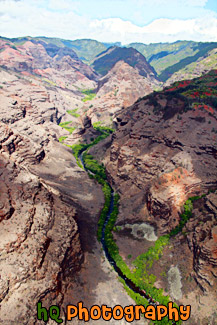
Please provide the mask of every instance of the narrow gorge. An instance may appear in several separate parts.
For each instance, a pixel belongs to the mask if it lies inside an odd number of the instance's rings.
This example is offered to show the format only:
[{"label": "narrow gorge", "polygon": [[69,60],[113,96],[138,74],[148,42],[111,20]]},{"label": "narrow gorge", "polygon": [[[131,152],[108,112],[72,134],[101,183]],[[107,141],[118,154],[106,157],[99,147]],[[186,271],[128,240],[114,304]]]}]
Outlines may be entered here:
[{"label": "narrow gorge", "polygon": [[[42,37],[8,38],[0,37],[0,264],[0,323],[8,325],[15,324],[43,324],[37,317],[37,303],[41,300],[43,307],[58,306],[63,323],[77,325],[87,323],[77,317],[67,322],[67,306],[82,302],[89,309],[94,305],[121,306],[125,308],[132,305],[152,306],[167,305],[172,301],[174,306],[191,306],[191,315],[185,324],[194,325],[216,325],[217,251],[217,88],[216,43],[182,41],[148,45],[134,43],[124,46],[88,40],[69,41]],[[132,319],[132,324],[175,324],[167,317],[155,322],[150,315],[139,320]],[[124,325],[129,322],[124,318],[120,320],[111,319],[109,324]],[[89,320],[90,324],[107,324],[105,320]],[[48,325],[56,323],[49,319]],[[184,73],[189,73],[186,81]]]}]

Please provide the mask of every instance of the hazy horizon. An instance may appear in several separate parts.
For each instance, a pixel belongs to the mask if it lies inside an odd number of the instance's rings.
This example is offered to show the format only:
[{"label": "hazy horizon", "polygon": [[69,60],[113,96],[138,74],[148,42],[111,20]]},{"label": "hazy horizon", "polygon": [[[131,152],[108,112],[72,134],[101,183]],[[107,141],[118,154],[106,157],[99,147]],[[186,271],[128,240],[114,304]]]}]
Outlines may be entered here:
[{"label": "hazy horizon", "polygon": [[0,0],[1,5],[0,14],[1,18],[0,35],[11,38],[16,37],[23,37],[27,35],[34,37],[41,35],[48,37],[60,38],[72,40],[81,39],[91,39],[109,43],[120,42],[124,45],[134,42],[145,43],[145,44],[156,43],[174,42],[179,40],[209,42],[217,41],[217,4],[216,0],[154,0],[151,2],[147,0],[112,0],[108,1],[104,0],[94,0],[90,1],[86,0],[77,1],[69,0],[29,0]]},{"label": "hazy horizon", "polygon": [[[111,46],[120,46],[114,44],[119,43],[122,48],[131,44],[142,44],[146,45],[157,44],[166,44],[164,43],[172,44],[180,42],[196,42],[198,41],[190,40],[177,40],[173,42],[151,42],[147,43],[141,42],[133,42],[124,44],[118,40],[113,42],[101,41],[95,40],[97,39],[87,38],[80,38],[74,39],[55,37],[51,37],[42,35],[36,36],[27,35],[14,37],[8,37],[0,35],[0,38],[10,39],[23,38],[29,38],[27,37],[34,38],[43,38],[54,39],[58,39],[68,41],[82,41],[89,40],[94,41],[105,44],[111,44]],[[211,43],[216,42],[217,44],[217,40],[215,41],[204,41],[202,42]]]}]

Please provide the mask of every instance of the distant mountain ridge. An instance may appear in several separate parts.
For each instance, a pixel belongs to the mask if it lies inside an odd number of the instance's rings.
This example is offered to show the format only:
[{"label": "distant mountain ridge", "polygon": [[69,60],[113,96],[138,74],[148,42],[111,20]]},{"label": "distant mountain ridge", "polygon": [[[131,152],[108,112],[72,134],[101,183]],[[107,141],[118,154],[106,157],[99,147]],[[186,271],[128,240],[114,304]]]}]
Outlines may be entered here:
[{"label": "distant mountain ridge", "polygon": [[187,65],[197,60],[202,57],[211,50],[217,47],[217,42],[204,42],[182,41],[178,41],[174,43],[159,43],[146,45],[141,43],[134,43],[127,45],[135,48],[139,51],[145,56],[147,60],[155,69],[158,74],[159,79],[164,82],[173,75],[172,74],[183,68]]},{"label": "distant mountain ridge", "polygon": [[[205,42],[183,41],[177,41],[173,43],[153,43],[149,44],[137,43],[131,43],[123,47],[120,42],[111,43],[107,42],[101,42],[90,39],[66,40],[58,38],[40,37],[35,37],[25,36],[27,37],[8,38],[4,37],[0,37],[0,39],[14,43],[15,46],[21,45],[28,41],[42,43],[48,52],[48,54],[52,56],[52,52],[54,53],[61,48],[73,50],[77,55],[80,60],[87,64],[91,64],[105,52],[110,48],[116,47],[121,48],[134,48],[144,56],[149,64],[154,68],[157,73],[158,78],[162,81],[165,82],[180,70],[185,69],[188,65],[201,59],[214,49],[217,48],[217,42]],[[205,71],[209,71],[209,66],[207,66],[207,70],[205,66]],[[72,55],[72,52],[68,52],[68,55]],[[122,60],[125,58],[121,57],[118,59]]]},{"label": "distant mountain ridge", "polygon": [[8,69],[28,75],[34,75],[46,79],[49,84],[62,86],[61,87],[77,91],[78,87],[89,88],[94,88],[99,77],[92,69],[91,67],[80,60],[77,55],[72,49],[65,47],[59,47],[53,44],[48,44],[42,41],[28,40],[23,43],[14,44],[8,40],[6,41],[0,38],[0,66],[8,70]]},{"label": "distant mountain ridge", "polygon": [[[161,85],[157,79],[156,73],[146,60],[144,56],[135,49],[131,48],[121,48],[117,46],[111,47],[99,55],[94,62],[98,68],[104,68],[103,73],[96,73],[99,69],[94,70],[91,66],[84,63],[78,56],[74,50],[68,47],[60,47],[55,44],[46,42],[40,39],[26,39],[15,43],[8,40],[0,39],[0,69],[2,68],[6,71],[30,78],[46,87],[58,90],[62,93],[67,92],[74,96],[76,107],[69,105],[67,111],[70,111],[73,117],[79,117],[82,113],[87,112],[91,108],[91,117],[95,117],[94,122],[98,122],[100,116],[103,118],[104,123],[111,124],[111,119],[114,113],[122,107],[126,107],[134,103],[139,98],[144,96],[150,93]],[[82,107],[79,112],[76,111]]]},{"label": "distant mountain ridge", "polygon": [[118,61],[123,61],[127,63],[138,71],[141,76],[153,78],[157,78],[157,75],[153,67],[151,67],[144,56],[134,48],[128,48],[124,47],[122,48],[114,46],[115,47],[111,47],[97,56],[95,60],[93,61],[91,65],[95,71],[103,76],[107,74]]},{"label": "distant mountain ridge", "polygon": [[112,46],[121,46],[121,42],[109,43],[104,43],[94,40],[90,39],[86,39],[68,40],[57,38],[52,38],[41,36],[43,37],[35,37],[25,36],[27,37],[8,38],[4,37],[0,37],[0,39],[11,41],[17,45],[21,45],[27,41],[38,42],[44,42],[42,43],[45,47],[45,43],[46,44],[50,46],[55,46],[61,48],[69,48],[75,51],[79,58],[85,62],[85,63],[89,63],[91,61],[100,53]]},{"label": "distant mountain ridge", "polygon": [[210,70],[217,69],[217,48],[216,48],[206,53],[202,58],[201,56],[198,60],[187,65],[182,69],[181,69],[176,72],[166,81],[166,85],[172,84],[173,82],[186,79],[192,79],[196,77],[198,77],[210,71]]}]

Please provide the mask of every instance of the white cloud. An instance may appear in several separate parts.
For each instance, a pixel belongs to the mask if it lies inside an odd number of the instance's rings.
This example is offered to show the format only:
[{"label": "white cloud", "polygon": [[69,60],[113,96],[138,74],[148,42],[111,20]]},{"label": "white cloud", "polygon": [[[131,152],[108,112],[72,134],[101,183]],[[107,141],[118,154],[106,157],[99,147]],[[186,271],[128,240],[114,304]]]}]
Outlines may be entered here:
[{"label": "white cloud", "polygon": [[137,42],[142,42],[146,43],[155,42],[165,42],[167,41],[172,42],[179,39],[184,40],[207,41],[217,41],[217,18],[212,16],[203,18],[184,20],[160,19],[154,21],[148,25],[143,27],[136,26],[130,22],[119,19],[112,19],[96,20],[92,22],[90,30],[94,33],[94,37],[97,37],[97,31],[101,31],[97,38],[102,40],[105,36],[107,40],[110,34],[110,41],[120,40],[124,43]]},{"label": "white cloud", "polygon": [[[100,41],[109,42],[121,41],[124,45],[131,42],[155,43],[153,42],[172,42],[178,40],[213,41],[217,41],[217,16],[211,13],[201,18],[184,20],[176,19],[158,19],[143,27],[138,26],[129,21],[125,21],[119,18],[113,18],[98,20],[93,20],[80,16],[73,11],[76,9],[76,1],[64,0],[60,2],[56,0],[49,0],[45,5],[45,0],[32,0],[14,1],[10,0],[4,1],[0,0],[1,4],[0,15],[1,13],[0,35],[4,36],[13,37],[30,35],[33,36],[41,36],[58,37],[67,39],[88,38],[96,39]],[[202,5],[207,0],[187,0]],[[61,8],[64,11],[57,11],[61,3]],[[51,11],[50,7],[57,9]],[[165,0],[153,0],[160,2]],[[138,0],[145,2],[146,0]],[[178,0],[172,0],[177,2]]]}]

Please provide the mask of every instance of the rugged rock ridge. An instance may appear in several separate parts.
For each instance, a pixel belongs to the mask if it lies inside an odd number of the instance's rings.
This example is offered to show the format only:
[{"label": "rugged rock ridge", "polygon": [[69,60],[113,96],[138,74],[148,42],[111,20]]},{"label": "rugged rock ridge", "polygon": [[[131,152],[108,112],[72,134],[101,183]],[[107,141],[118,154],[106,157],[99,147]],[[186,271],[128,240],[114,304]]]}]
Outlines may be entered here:
[{"label": "rugged rock ridge", "polygon": [[[96,217],[103,201],[103,197],[100,187],[94,184],[82,170],[78,167],[70,149],[58,143],[58,137],[66,133],[57,124],[62,119],[74,98],[74,92],[65,96],[65,91],[58,88],[48,89],[37,79],[10,71],[0,70],[2,86],[0,90],[1,106],[0,121],[0,220],[1,226],[0,253],[1,257],[0,266],[1,273],[0,284],[0,292],[1,306],[0,317],[2,321],[8,324],[27,323],[36,323],[36,302],[42,300],[44,305],[49,307],[54,304],[59,304],[63,306],[69,282],[73,284],[75,274],[80,269],[83,262],[83,252],[87,249],[84,242],[86,227],[95,234]],[[93,246],[95,244],[93,238],[89,236]]]},{"label": "rugged rock ridge", "polygon": [[[167,233],[178,225],[180,221],[180,215],[183,211],[182,207],[188,198],[206,193],[211,189],[215,190],[217,186],[216,162],[217,144],[217,137],[215,131],[217,124],[217,113],[215,105],[209,106],[203,103],[208,99],[199,95],[200,91],[209,94],[204,85],[215,84],[217,79],[215,71],[210,74],[183,85],[177,85],[178,92],[174,88],[150,95],[138,101],[130,107],[116,114],[116,132],[112,137],[110,146],[103,161],[106,167],[109,180],[120,194],[120,211],[116,225],[125,230],[116,233],[115,237],[120,247],[121,252],[127,261],[128,254],[136,254],[130,247],[137,247],[142,254],[142,239],[136,239],[129,235],[129,226],[146,223],[153,226],[158,236]],[[184,279],[194,276],[196,283],[190,288],[185,286],[186,298],[190,294],[199,295],[204,303],[203,292],[209,297],[204,308],[208,308],[209,302],[217,287],[216,279],[217,247],[216,229],[217,225],[216,212],[216,194],[212,193],[201,199],[194,204],[192,217],[183,229],[181,233],[174,238],[170,245],[173,247],[172,256],[166,249],[164,260],[153,267],[153,271],[159,281],[162,270],[162,265],[169,265],[177,262],[181,270],[181,275]],[[195,90],[194,88],[197,83],[201,83],[197,88],[201,106],[199,110],[194,103],[198,99],[187,100]],[[179,302],[192,302],[184,297]],[[100,146],[96,151],[99,158],[100,155]],[[178,255],[177,259],[170,257]],[[199,307],[195,305],[195,310]]]},{"label": "rugged rock ridge", "polygon": [[92,65],[95,71],[96,71],[103,76],[107,74],[115,64],[119,61],[123,61],[133,67],[138,71],[140,75],[150,79],[156,79],[157,77],[156,73],[153,67],[151,67],[142,54],[135,49],[131,47],[129,48],[122,48],[115,46],[109,48],[105,51],[101,53],[97,56],[96,57],[93,62]]},{"label": "rugged rock ridge", "polygon": [[150,78],[141,76],[138,71],[127,63],[121,60],[117,62],[107,74],[98,81],[98,86],[96,90],[96,96],[91,102],[91,106],[88,101],[85,106],[87,110],[89,107],[88,113],[94,122],[100,120],[108,124],[111,124],[111,119],[115,112],[117,112],[121,108],[125,108],[134,103],[137,99],[146,95],[152,92],[155,87],[159,87],[159,82],[155,79],[150,80]]},{"label": "rugged rock ridge", "polygon": [[[182,114],[182,120],[178,120],[176,115],[168,120],[162,120],[162,115],[154,115],[147,99],[138,103],[117,116],[118,128],[113,140],[110,151],[110,161],[107,165],[107,169],[115,184],[119,184],[118,187],[127,196],[129,200],[122,212],[126,219],[126,215],[135,215],[135,218],[142,217],[147,217],[146,212],[145,203],[147,200],[149,210],[155,217],[155,221],[158,225],[158,229],[163,231],[165,220],[171,229],[174,225],[172,218],[172,211],[174,207],[179,210],[188,196],[199,193],[204,187],[216,184],[216,173],[215,169],[216,163],[215,157],[207,153],[206,146],[209,138],[209,145],[214,152],[216,149],[211,135],[212,125],[207,123],[203,128],[201,123],[194,119],[197,116],[205,117],[206,113],[187,112],[184,117]],[[135,207],[143,203],[139,212],[138,208],[134,211],[131,204],[135,198],[133,194],[134,189],[138,193],[137,199],[141,203],[135,202]],[[216,119],[209,118],[215,126]],[[201,143],[196,143],[199,136]],[[209,171],[206,169],[209,165]]]},{"label": "rugged rock ridge", "polygon": [[[76,213],[76,209],[62,202],[60,197],[46,188],[39,178],[18,165],[9,159],[5,153],[1,150],[1,176],[0,180],[1,188],[1,197],[0,201],[1,209],[1,238],[0,243],[1,265],[1,290],[0,294],[1,302],[1,320],[7,323],[14,324],[18,322],[22,323],[29,319],[29,322],[35,322],[35,314],[31,311],[35,310],[36,303],[41,299],[45,304],[54,303],[61,303],[64,297],[61,284],[69,269],[74,272],[79,269],[82,261],[82,254],[77,224],[74,219]],[[59,232],[62,236],[56,236]]]},{"label": "rugged rock ridge", "polygon": [[[98,78],[96,73],[87,65],[82,62],[77,56],[76,53],[69,49],[65,49],[55,48],[56,52],[51,52],[42,45],[44,44],[28,41],[22,45],[14,46],[12,42],[7,42],[0,39],[0,46],[2,50],[0,54],[0,65],[18,71],[38,75],[50,79],[47,80],[64,88],[74,89],[73,86],[82,87],[82,82],[85,87],[91,88],[95,86],[95,82]],[[74,84],[69,88],[69,83]]]},{"label": "rugged rock ridge", "polygon": [[[81,103],[82,94],[75,91],[52,85],[45,80],[44,80],[32,75],[23,75],[23,73],[16,73],[13,71],[6,69],[0,69],[1,83],[0,95],[1,105],[0,120],[5,123],[12,123],[20,121],[17,125],[21,130],[24,126],[22,122],[24,118],[30,121],[34,119],[34,124],[38,125],[46,123],[49,123],[49,129],[55,129],[54,134],[58,134],[62,135],[64,134],[63,130],[59,127],[56,126],[65,119],[69,120],[70,116],[67,114],[67,110],[77,106]],[[25,127],[31,132],[30,126],[26,122]],[[79,123],[75,118],[75,125]]]},{"label": "rugged rock ridge", "polygon": [[195,220],[190,221],[186,227],[188,232],[187,239],[194,258],[193,264],[194,268],[194,275],[196,280],[203,291],[209,292],[210,286],[216,288],[216,279],[217,275],[216,271],[217,263],[217,222],[216,218],[217,194],[210,193],[205,199],[201,200],[200,204],[193,212],[197,219],[197,223],[195,223]]},{"label": "rugged rock ridge", "polygon": [[[125,82],[129,81],[133,84],[136,83],[135,90],[137,89],[137,92],[141,92],[141,88],[144,87],[145,81],[147,85],[146,88],[151,87],[147,90],[151,91],[154,86],[159,86],[157,79],[153,79],[152,82],[149,77],[145,77],[140,75],[138,70],[134,68],[134,69],[127,63],[122,60],[121,60],[116,63],[108,73],[104,77],[99,80],[97,89],[98,95],[103,95],[103,93],[106,93],[112,90],[111,88],[116,81],[118,88],[122,81],[126,81]],[[137,96],[135,94],[135,98],[138,98],[138,93]],[[148,92],[145,88],[144,92]],[[127,93],[124,95],[127,96]],[[130,92],[130,88],[129,86],[129,90]]]}]

